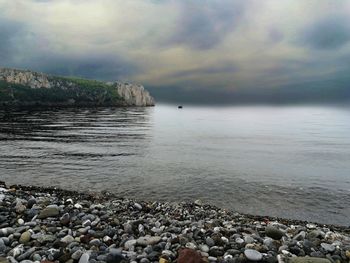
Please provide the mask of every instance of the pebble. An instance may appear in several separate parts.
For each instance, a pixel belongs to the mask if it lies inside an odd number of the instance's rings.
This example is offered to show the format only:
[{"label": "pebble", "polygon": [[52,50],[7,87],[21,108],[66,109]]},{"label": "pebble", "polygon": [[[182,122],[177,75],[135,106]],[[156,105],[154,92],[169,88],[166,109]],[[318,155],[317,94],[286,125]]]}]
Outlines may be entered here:
[{"label": "pebble", "polygon": [[81,250],[79,250],[75,251],[73,254],[72,252],[71,258],[75,260],[79,260],[81,257],[83,253]]},{"label": "pebble", "polygon": [[26,244],[30,241],[31,237],[31,233],[28,231],[26,231],[22,233],[20,237],[19,242],[23,244]]},{"label": "pebble", "polygon": [[79,263],[88,263],[89,261],[90,255],[87,253],[83,253],[80,258],[79,261]]},{"label": "pebble", "polygon": [[160,242],[161,238],[160,236],[143,236],[145,237],[141,237],[137,239],[137,245],[139,245],[144,246],[158,244],[156,243]]},{"label": "pebble", "polygon": [[244,252],[244,254],[248,260],[254,261],[258,261],[262,260],[262,254],[258,251],[251,249],[246,249]]},{"label": "pebble", "polygon": [[[290,220],[269,221],[264,217],[253,217],[220,209],[216,207],[205,205],[200,201],[176,203],[146,202],[137,202],[124,198],[118,198],[108,194],[94,196],[87,193],[76,193],[54,189],[48,190],[40,188],[24,190],[1,191],[0,208],[0,263],[49,263],[56,262],[75,263],[124,263],[128,262],[139,263],[174,263],[196,262],[241,263],[262,261],[268,263],[335,263],[348,262],[350,258],[350,237],[345,228],[307,223]],[[10,205],[3,205],[4,201]]]},{"label": "pebble", "polygon": [[284,234],[282,231],[275,227],[271,225],[270,225],[266,227],[265,231],[265,235],[272,238],[276,240],[280,240]]},{"label": "pebble", "polygon": [[327,251],[328,252],[334,252],[336,248],[335,247],[334,245],[326,243],[321,243],[321,247]]},{"label": "pebble", "polygon": [[57,205],[52,205],[47,207],[41,211],[37,218],[40,219],[44,219],[50,217],[55,217],[59,215],[59,209]]}]

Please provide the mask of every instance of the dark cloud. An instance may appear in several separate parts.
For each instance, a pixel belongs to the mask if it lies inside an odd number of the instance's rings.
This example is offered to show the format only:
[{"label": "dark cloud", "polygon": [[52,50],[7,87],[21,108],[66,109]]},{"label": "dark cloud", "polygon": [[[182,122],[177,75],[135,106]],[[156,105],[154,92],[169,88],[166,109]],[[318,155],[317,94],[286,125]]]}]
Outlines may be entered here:
[{"label": "dark cloud", "polygon": [[244,8],[244,3],[241,1],[214,1],[205,0],[201,1],[187,1],[181,5],[181,14],[176,24],[176,30],[166,43],[171,45],[178,44],[183,44],[195,49],[208,49],[212,48],[221,42],[227,34],[228,32],[232,31],[237,27],[237,23],[243,14]]},{"label": "dark cloud", "polygon": [[132,74],[140,73],[140,68],[136,65],[120,57],[116,59],[116,56],[110,57],[103,56],[98,54],[93,56],[89,55],[83,56],[64,56],[56,54],[44,54],[38,53],[37,55],[28,59],[24,59],[16,66],[44,72],[51,74],[65,76],[74,76],[107,81],[124,80],[128,80]]},{"label": "dark cloud", "polygon": [[301,42],[313,48],[320,49],[333,49],[338,48],[346,44],[350,39],[350,21],[349,16],[339,16],[336,15],[324,18],[323,18],[308,26],[306,28],[302,34],[301,38]]},{"label": "dark cloud", "polygon": [[17,42],[23,33],[23,25],[19,23],[18,23],[4,18],[0,18],[0,63],[3,64],[7,64],[11,62],[14,54],[15,54],[16,50]]},{"label": "dark cloud", "polygon": [[129,79],[131,75],[141,72],[140,68],[126,59],[115,54],[111,55],[97,54],[93,54],[69,55],[59,54],[53,50],[42,49],[38,43],[38,38],[23,24],[8,19],[0,18],[0,67],[7,67],[22,68],[39,71],[51,74],[55,74],[65,76],[76,76],[104,80],[108,80]]},{"label": "dark cloud", "polygon": [[216,89],[215,87],[210,88],[192,89],[185,86],[147,87],[157,101],[161,101],[182,104],[277,104],[300,103],[350,103],[350,86],[349,88],[350,79],[349,75],[344,74],[332,79],[324,80],[317,80],[306,82],[300,82],[293,84],[283,85],[276,88],[272,88],[266,87],[261,89],[254,87],[241,89],[231,90]]}]

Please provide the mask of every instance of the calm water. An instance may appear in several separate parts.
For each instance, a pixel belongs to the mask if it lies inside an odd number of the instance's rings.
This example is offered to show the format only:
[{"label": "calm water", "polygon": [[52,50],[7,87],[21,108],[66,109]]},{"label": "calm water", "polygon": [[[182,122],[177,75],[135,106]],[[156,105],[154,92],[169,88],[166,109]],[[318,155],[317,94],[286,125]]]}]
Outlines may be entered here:
[{"label": "calm water", "polygon": [[124,196],[140,199],[172,201],[198,199],[223,207],[247,213],[277,216],[345,225],[350,225],[350,108],[338,107],[297,106],[293,107],[185,107],[181,110],[171,105],[160,105],[153,108],[106,109],[73,109],[40,111],[0,112],[0,180],[13,183],[53,186],[83,191],[108,190]]}]

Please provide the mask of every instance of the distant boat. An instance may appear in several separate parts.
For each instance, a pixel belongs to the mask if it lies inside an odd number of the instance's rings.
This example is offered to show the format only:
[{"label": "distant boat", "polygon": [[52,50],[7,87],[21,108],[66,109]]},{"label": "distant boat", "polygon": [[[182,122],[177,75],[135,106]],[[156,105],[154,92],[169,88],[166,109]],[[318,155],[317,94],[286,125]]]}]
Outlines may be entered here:
[{"label": "distant boat", "polygon": [[182,109],[183,107],[184,106],[180,105],[179,104],[178,109]]}]

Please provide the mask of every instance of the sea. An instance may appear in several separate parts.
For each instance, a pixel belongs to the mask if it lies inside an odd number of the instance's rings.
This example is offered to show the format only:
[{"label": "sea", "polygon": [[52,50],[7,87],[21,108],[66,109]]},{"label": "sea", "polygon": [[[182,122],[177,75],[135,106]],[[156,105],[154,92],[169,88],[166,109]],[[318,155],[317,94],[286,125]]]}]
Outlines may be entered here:
[{"label": "sea", "polygon": [[140,200],[173,202],[201,200],[206,203],[243,213],[349,226],[350,222],[350,107],[330,105],[287,105],[207,106],[186,105],[181,109],[171,104],[159,104],[154,107],[140,108],[97,108],[22,110],[0,110],[0,179],[8,184],[18,184],[54,187],[85,192],[109,191],[119,196]]}]

